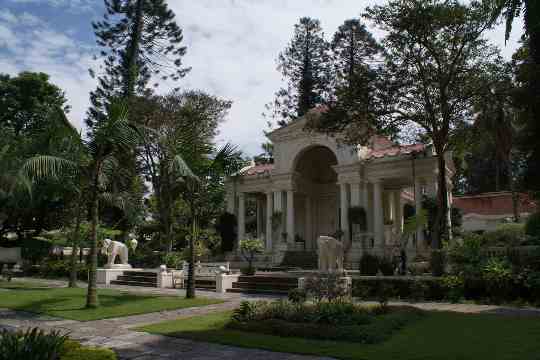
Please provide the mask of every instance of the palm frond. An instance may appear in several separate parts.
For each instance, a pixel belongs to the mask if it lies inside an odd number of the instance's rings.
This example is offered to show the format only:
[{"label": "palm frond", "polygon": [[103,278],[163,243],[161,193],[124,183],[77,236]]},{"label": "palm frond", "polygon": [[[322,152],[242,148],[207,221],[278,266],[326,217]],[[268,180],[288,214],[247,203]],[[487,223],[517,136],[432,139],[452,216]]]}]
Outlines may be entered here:
[{"label": "palm frond", "polygon": [[47,155],[40,155],[31,158],[26,161],[22,168],[22,172],[30,178],[58,178],[60,175],[69,171],[77,171],[77,164],[73,161],[58,157]]},{"label": "palm frond", "polygon": [[196,181],[200,181],[197,175],[193,173],[191,169],[180,154],[176,154],[172,159],[169,164],[169,169],[170,173],[175,175],[178,179],[187,179]]}]

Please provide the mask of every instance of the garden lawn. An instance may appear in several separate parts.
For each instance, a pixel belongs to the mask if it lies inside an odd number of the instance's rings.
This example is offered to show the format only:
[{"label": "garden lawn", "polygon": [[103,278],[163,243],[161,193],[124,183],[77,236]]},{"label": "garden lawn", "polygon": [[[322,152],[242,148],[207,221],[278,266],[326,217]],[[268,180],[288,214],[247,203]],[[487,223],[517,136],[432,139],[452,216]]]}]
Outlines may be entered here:
[{"label": "garden lawn", "polygon": [[44,314],[52,316],[81,321],[86,321],[125,316],[192,307],[204,306],[223,302],[219,300],[203,298],[189,299],[178,297],[151,295],[143,295],[106,289],[98,289],[100,305],[97,309],[86,309],[86,288],[49,288],[35,284],[0,281],[0,308],[6,308]]},{"label": "garden lawn", "polygon": [[174,321],[170,321],[142,327],[137,330],[152,333],[216,343],[283,352],[329,356],[342,359],[388,360],[473,360],[540,360],[540,318],[517,318],[498,315],[476,315],[442,312],[432,312],[401,330],[386,342],[374,345],[365,345],[346,342],[325,341],[296,338],[288,338],[237,331],[223,328],[231,316],[231,312],[213,314]]}]

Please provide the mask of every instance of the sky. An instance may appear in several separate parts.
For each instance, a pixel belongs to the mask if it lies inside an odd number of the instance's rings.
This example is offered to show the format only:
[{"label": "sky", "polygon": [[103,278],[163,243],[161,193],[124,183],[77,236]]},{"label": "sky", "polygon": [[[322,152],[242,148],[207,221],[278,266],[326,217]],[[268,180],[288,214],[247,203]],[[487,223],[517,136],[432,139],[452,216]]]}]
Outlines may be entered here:
[{"label": "sky", "polygon": [[[177,23],[184,29],[184,43],[188,48],[183,65],[193,68],[191,72],[177,84],[164,83],[157,89],[158,93],[165,93],[177,86],[183,89],[199,89],[232,101],[233,105],[225,122],[221,125],[219,140],[232,142],[249,155],[261,153],[260,144],[265,141],[263,130],[267,130],[266,119],[262,116],[265,104],[270,102],[281,85],[281,75],[276,69],[276,58],[291,38],[294,24],[303,16],[319,18],[328,39],[344,20],[359,16],[367,6],[384,3],[384,0],[168,0],[169,6],[176,13]],[[89,76],[88,69],[97,67],[94,55],[98,54],[90,21],[101,19],[104,9],[103,0],[0,0],[0,72],[14,75],[22,71],[39,71],[49,74],[52,82],[64,90],[71,110],[67,118],[80,129],[89,103],[89,92],[95,88],[97,82]],[[517,23],[514,28],[510,41],[505,44],[503,27],[499,26],[487,35],[492,42],[501,48],[502,55],[508,60],[517,47],[523,24]],[[383,35],[375,29],[369,27],[377,39]]]}]

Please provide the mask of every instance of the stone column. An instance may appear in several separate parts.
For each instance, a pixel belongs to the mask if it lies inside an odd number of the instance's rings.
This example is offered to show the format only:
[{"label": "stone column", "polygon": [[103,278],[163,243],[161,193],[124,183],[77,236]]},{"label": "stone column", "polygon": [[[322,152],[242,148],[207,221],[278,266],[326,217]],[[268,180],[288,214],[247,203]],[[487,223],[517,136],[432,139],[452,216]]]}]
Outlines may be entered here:
[{"label": "stone column", "polygon": [[[245,238],[245,194],[241,192],[238,195],[238,242]],[[238,243],[236,247],[238,248]]]},{"label": "stone column", "polygon": [[294,193],[292,190],[288,190],[287,193],[287,228],[286,226],[287,231],[288,243],[290,244],[294,244],[295,234],[295,229],[294,206]]},{"label": "stone column", "polygon": [[364,209],[366,213],[366,232],[370,232],[370,223],[372,215],[372,209],[368,209],[369,205],[369,196],[368,185],[367,181],[364,181],[361,185],[361,205]]},{"label": "stone column", "polygon": [[401,197],[401,190],[396,190],[394,193],[394,217],[395,215],[394,225],[397,232],[400,233],[403,231],[403,215]]},{"label": "stone column", "polygon": [[373,182],[374,192],[373,210],[374,212],[374,227],[375,243],[375,247],[384,248],[384,212],[382,200],[382,186],[381,181],[378,179]]},{"label": "stone column", "polygon": [[231,187],[227,187],[227,212],[231,214],[235,214],[235,198],[236,196],[234,191],[233,186],[229,186]]},{"label": "stone column", "polygon": [[257,233],[256,238],[261,238],[263,234],[263,208],[262,199],[258,197],[256,199],[256,208],[257,206],[256,213],[256,223]]},{"label": "stone column", "polygon": [[305,240],[304,238],[306,249],[308,249],[308,243],[310,248],[314,247],[313,246],[312,231],[311,205],[311,199],[308,194],[307,196],[306,194],[305,201],[305,234],[304,232]]},{"label": "stone column", "polygon": [[352,183],[350,184],[351,198],[351,207],[355,207],[362,206],[361,201],[363,197],[361,194],[361,187],[360,183]]},{"label": "stone column", "polygon": [[340,210],[341,224],[341,228],[343,235],[342,241],[346,243],[350,242],[349,231],[348,207],[347,187],[347,183],[340,183]]},{"label": "stone column", "polygon": [[[420,181],[421,180],[417,178],[416,180],[415,178],[415,204],[416,214],[420,214],[422,210],[422,185]],[[417,229],[416,233],[417,237],[417,248],[424,248],[425,246],[424,231],[424,227],[420,225]]]},{"label": "stone column", "polygon": [[273,193],[271,192],[267,192],[266,195],[266,240],[266,249],[270,251],[273,249],[272,241],[273,241],[272,225],[273,205]]}]

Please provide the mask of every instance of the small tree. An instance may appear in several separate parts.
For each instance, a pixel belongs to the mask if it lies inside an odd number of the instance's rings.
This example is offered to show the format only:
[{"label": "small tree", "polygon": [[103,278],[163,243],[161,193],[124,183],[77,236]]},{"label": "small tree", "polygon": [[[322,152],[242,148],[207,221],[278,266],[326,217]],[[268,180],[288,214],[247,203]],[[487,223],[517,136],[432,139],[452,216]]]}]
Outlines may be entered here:
[{"label": "small tree", "polygon": [[239,246],[241,250],[243,256],[248,262],[248,274],[254,274],[255,270],[253,267],[253,261],[256,255],[264,251],[264,246],[263,242],[259,239],[255,238],[247,238],[249,239],[244,239],[240,241]]}]

